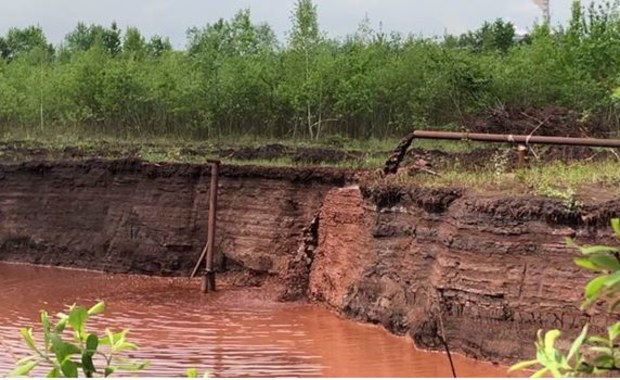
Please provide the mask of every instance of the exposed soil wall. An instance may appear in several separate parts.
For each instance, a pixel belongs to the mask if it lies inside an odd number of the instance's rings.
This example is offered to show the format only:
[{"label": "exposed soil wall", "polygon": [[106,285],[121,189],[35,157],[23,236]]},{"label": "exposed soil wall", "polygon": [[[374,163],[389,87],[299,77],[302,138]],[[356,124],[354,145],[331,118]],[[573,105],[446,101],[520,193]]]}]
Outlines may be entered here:
[{"label": "exposed soil wall", "polygon": [[[442,318],[448,342],[452,350],[491,360],[511,360],[531,356],[536,329],[557,327],[576,333],[586,321],[601,328],[608,317],[600,312],[583,313],[579,310],[580,290],[589,277],[572,263],[574,253],[565,247],[564,238],[570,235],[583,243],[610,242],[609,219],[620,214],[620,199],[571,210],[563,202],[540,198],[469,194],[457,189],[389,188],[372,189],[350,185],[352,173],[340,170],[221,166],[216,247],[218,269],[243,273],[246,284],[258,284],[268,278],[282,287],[281,300],[311,298],[349,317],[382,325],[394,333],[411,335],[418,346],[441,350],[438,318]],[[93,160],[80,162],[33,162],[0,165],[0,260],[92,268],[109,271],[188,276],[205,242],[208,210],[209,166],[181,164],[151,165],[136,160],[108,161]]]},{"label": "exposed soil wall", "polygon": [[608,224],[610,215],[620,215],[620,200],[585,207],[582,211],[569,211],[562,203],[546,199],[472,196],[450,189],[362,189],[351,187],[329,191],[320,214],[319,242],[311,272],[309,291],[312,297],[353,318],[379,324],[398,334],[409,334],[420,347],[443,350],[439,336],[439,315],[443,320],[447,341],[453,350],[489,360],[509,360],[532,357],[536,331],[540,328],[558,328],[577,334],[585,322],[604,327],[607,317],[601,313],[590,315],[579,310],[582,289],[589,276],[573,264],[574,252],[565,248],[565,237],[573,236],[583,243],[611,240]]},{"label": "exposed soil wall", "polygon": [[[103,161],[39,163],[28,163],[0,166],[0,260],[82,267],[118,272],[131,272],[162,275],[188,275],[206,241],[210,171],[208,166],[176,164],[158,165],[129,160],[125,161]],[[242,267],[257,274],[280,274],[286,270],[303,237],[303,231],[311,222],[327,191],[335,186],[343,185],[348,175],[343,171],[320,169],[289,169],[222,166],[218,199],[216,250],[219,254],[216,260],[220,268]]]}]

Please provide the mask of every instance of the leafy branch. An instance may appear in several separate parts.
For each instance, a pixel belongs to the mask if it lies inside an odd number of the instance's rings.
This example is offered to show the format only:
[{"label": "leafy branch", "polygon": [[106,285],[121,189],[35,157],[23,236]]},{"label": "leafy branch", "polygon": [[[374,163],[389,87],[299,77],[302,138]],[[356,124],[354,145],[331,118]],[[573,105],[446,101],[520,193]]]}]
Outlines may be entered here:
[{"label": "leafy branch", "polygon": [[86,378],[101,377],[108,377],[118,371],[124,371],[133,372],[142,370],[147,367],[148,362],[140,362],[131,360],[123,355],[128,351],[138,350],[138,346],[127,340],[128,329],[116,333],[107,328],[103,337],[87,331],[87,323],[90,317],[103,313],[105,306],[105,302],[100,302],[89,309],[80,306],[72,305],[66,313],[58,313],[55,319],[50,316],[47,311],[41,311],[40,318],[43,335],[42,345],[38,345],[34,337],[32,328],[21,328],[20,334],[32,354],[18,360],[15,369],[8,375],[11,377],[26,376],[39,367],[44,367],[47,371],[47,378],[78,378],[80,369]]}]

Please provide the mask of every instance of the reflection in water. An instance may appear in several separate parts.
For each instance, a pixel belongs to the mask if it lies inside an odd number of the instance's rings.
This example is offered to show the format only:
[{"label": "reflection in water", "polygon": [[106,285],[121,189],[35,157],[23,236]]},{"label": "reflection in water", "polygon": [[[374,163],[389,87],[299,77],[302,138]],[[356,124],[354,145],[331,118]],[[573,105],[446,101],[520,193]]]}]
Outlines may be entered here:
[{"label": "reflection in water", "polygon": [[[277,303],[264,298],[260,289],[226,290],[207,295],[199,294],[199,282],[179,278],[175,279],[105,274],[93,272],[0,263],[0,339],[19,357],[25,352],[19,339],[18,328],[26,326],[35,326],[40,308],[54,313],[75,302],[87,306],[99,299],[105,300],[108,306],[104,316],[93,319],[92,330],[99,330],[105,327],[130,329],[130,339],[142,348],[134,357],[151,360],[151,365],[144,375],[159,376],[179,376],[192,367],[210,371],[212,375],[229,377],[244,376],[416,377],[451,377],[446,355],[416,351],[408,340],[390,335],[380,328],[341,319],[315,305]],[[506,376],[505,368],[456,356],[456,368],[459,376]],[[13,360],[8,349],[0,349],[0,376],[12,368]]]}]

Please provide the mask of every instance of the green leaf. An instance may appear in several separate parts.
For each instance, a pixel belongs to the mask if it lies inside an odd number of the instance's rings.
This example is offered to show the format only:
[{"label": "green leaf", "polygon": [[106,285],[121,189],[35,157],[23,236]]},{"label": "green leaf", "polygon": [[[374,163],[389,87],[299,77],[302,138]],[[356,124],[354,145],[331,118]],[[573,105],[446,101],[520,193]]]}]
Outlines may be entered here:
[{"label": "green leaf", "polygon": [[93,354],[95,353],[89,352],[85,352],[82,356],[82,360],[81,362],[83,371],[85,376],[88,377],[92,377],[92,374],[96,372],[96,370],[93,361]]},{"label": "green leaf", "polygon": [[104,377],[108,377],[115,372],[116,368],[112,366],[107,366],[109,367],[105,367],[104,372]]},{"label": "green leaf", "polygon": [[609,288],[613,287],[617,284],[620,283],[620,271],[619,271],[609,275],[609,278],[605,281],[604,286]]},{"label": "green leaf", "polygon": [[612,352],[611,348],[607,347],[597,346],[593,346],[595,347],[590,347],[590,351],[595,352],[603,353],[604,354],[611,355],[612,353]]},{"label": "green leaf", "polygon": [[56,325],[54,329],[57,333],[62,333],[64,330],[65,329],[67,320],[65,318],[64,320],[60,320]]},{"label": "green leaf", "polygon": [[33,352],[38,353],[40,352],[37,348],[32,335],[32,328],[22,328],[21,327],[20,332],[27,345]]},{"label": "green leaf", "polygon": [[555,343],[558,338],[561,334],[559,330],[555,329],[557,330],[552,330],[548,331],[545,335],[544,342],[544,344],[547,354],[551,353],[550,349],[554,348]]},{"label": "green leaf", "polygon": [[68,317],[66,314],[62,313],[58,313],[57,316],[59,319],[54,329],[57,333],[62,333],[64,330],[66,326],[67,320],[68,322]]},{"label": "green leaf", "polygon": [[508,369],[508,373],[521,370],[530,367],[534,365],[539,364],[539,361],[534,359],[535,360],[523,361],[515,364]]},{"label": "green leaf", "polygon": [[186,377],[189,378],[197,378],[198,374],[196,369],[194,368],[189,368],[191,369],[187,369],[186,373]]},{"label": "green leaf", "polygon": [[585,296],[587,300],[591,300],[597,297],[608,278],[608,274],[603,276],[600,276],[592,280],[586,285],[585,292]]},{"label": "green leaf", "polygon": [[70,343],[64,342],[60,336],[55,333],[51,333],[50,338],[53,352],[54,352],[59,363],[62,363],[68,357],[74,354],[78,354],[82,351],[78,347]]},{"label": "green leaf", "polygon": [[612,366],[614,362],[614,358],[610,355],[606,354],[604,354],[595,358],[594,361],[595,366],[600,367],[610,367]]},{"label": "green leaf", "polygon": [[150,363],[149,361],[145,361],[143,362],[130,362],[126,363],[118,364],[117,368],[122,370],[129,371],[133,371],[133,372],[142,370],[146,368]]},{"label": "green leaf", "polygon": [[62,378],[62,374],[61,373],[57,368],[54,368],[50,370],[46,376],[48,378]]},{"label": "green leaf", "polygon": [[37,359],[41,356],[38,355],[32,355],[19,359],[15,364],[18,366],[20,366],[27,362]]},{"label": "green leaf", "polygon": [[69,324],[74,330],[80,334],[84,332],[86,326],[86,322],[88,319],[88,313],[86,309],[82,307],[74,307],[70,312],[68,320]]},{"label": "green leaf", "polygon": [[89,351],[94,352],[97,350],[99,342],[99,338],[94,334],[89,334],[86,340],[86,349]]},{"label": "green leaf", "polygon": [[96,372],[96,370],[92,359],[94,354],[95,354],[99,343],[99,338],[94,334],[88,334],[86,341],[86,349],[82,355],[82,365],[83,371],[86,377],[92,377],[92,374]]},{"label": "green leaf", "polygon": [[47,312],[43,310],[40,314],[40,317],[43,328],[44,338],[44,348],[46,352],[49,348],[49,335],[51,327],[49,316]]},{"label": "green leaf", "polygon": [[587,342],[590,343],[600,343],[606,345],[606,346],[609,345],[609,340],[606,338],[598,336],[592,336],[587,338]]},{"label": "green leaf", "polygon": [[61,367],[62,373],[68,378],[77,378],[78,376],[78,368],[76,364],[72,361],[68,359],[62,362]]},{"label": "green leaf", "polygon": [[620,334],[620,322],[616,322],[616,323],[609,327],[608,326],[609,337],[611,341],[614,341]]},{"label": "green leaf", "polygon": [[597,255],[599,254],[590,256],[590,261],[600,268],[603,269],[608,269],[614,271],[620,271],[620,264],[616,258],[612,256],[608,255]]},{"label": "green leaf", "polygon": [[110,345],[114,346],[125,341],[126,336],[129,331],[128,329],[124,330],[117,333],[113,333],[108,329],[106,329],[106,337],[102,338],[99,343],[101,344],[99,345]]},{"label": "green leaf", "polygon": [[90,308],[87,313],[92,316],[93,315],[97,315],[103,313],[105,309],[105,302],[103,301],[100,302]]},{"label": "green leaf", "polygon": [[614,247],[604,246],[589,246],[587,247],[581,247],[580,249],[581,253],[585,255],[600,254],[611,253],[618,252],[619,249]]},{"label": "green leaf", "polygon": [[570,361],[571,358],[578,352],[582,345],[587,335],[588,327],[587,323],[583,328],[580,334],[573,342],[570,348],[567,358]]},{"label": "green leaf", "polygon": [[30,371],[35,368],[38,363],[37,361],[29,361],[14,369],[9,375],[9,377],[13,377],[22,376],[28,375]]},{"label": "green leaf", "polygon": [[117,342],[114,346],[115,351],[119,352],[129,350],[134,350],[134,351],[139,349],[138,346],[132,343],[128,342]]},{"label": "green leaf", "polygon": [[616,218],[615,218],[611,220],[611,225],[614,232],[617,237],[620,238],[620,219]]},{"label": "green leaf", "polygon": [[575,264],[584,269],[594,271],[598,271],[601,269],[593,263],[592,263],[590,259],[586,257],[580,257],[574,259]]},{"label": "green leaf", "polygon": [[531,378],[540,378],[544,376],[549,370],[547,368],[543,368],[539,370],[532,375]]}]

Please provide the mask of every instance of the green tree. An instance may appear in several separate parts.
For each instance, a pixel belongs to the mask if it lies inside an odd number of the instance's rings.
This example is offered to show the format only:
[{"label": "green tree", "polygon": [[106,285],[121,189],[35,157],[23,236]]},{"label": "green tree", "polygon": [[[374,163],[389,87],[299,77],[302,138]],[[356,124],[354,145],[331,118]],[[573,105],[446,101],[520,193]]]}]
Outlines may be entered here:
[{"label": "green tree", "polygon": [[54,49],[52,45],[48,43],[47,39],[42,29],[38,26],[30,26],[24,29],[14,28],[10,28],[4,38],[0,38],[0,55],[5,59],[10,61],[26,55],[36,50],[47,56],[50,56],[54,54]]},{"label": "green tree", "polygon": [[161,37],[161,36],[156,35],[151,37],[146,46],[146,48],[149,54],[154,57],[159,57],[166,52],[172,51],[172,46],[168,38]]},{"label": "green tree", "polygon": [[467,47],[472,49],[476,52],[492,52],[497,51],[505,53],[515,44],[515,29],[512,23],[497,19],[494,23],[485,22],[477,31],[465,33],[461,35],[457,42],[448,37],[448,42],[463,47]]},{"label": "green tree", "polygon": [[311,139],[319,138],[322,120],[323,88],[322,83],[316,83],[317,78],[321,82],[321,76],[317,74],[317,66],[319,51],[322,46],[323,39],[319,30],[317,9],[311,0],[297,0],[291,17],[292,28],[289,34],[289,45],[291,49],[291,63],[298,67],[292,70],[301,74],[301,78],[297,79],[298,89],[293,95],[294,106],[299,110],[304,109],[308,134]]},{"label": "green tree", "polygon": [[122,48],[123,52],[127,55],[136,58],[143,58],[147,51],[146,43],[144,38],[138,29],[134,27],[129,27],[125,32]]},{"label": "green tree", "polygon": [[112,56],[119,54],[122,48],[121,32],[115,21],[111,24],[110,28],[106,28],[100,25],[93,24],[88,26],[80,22],[73,31],[68,34],[65,38],[65,43],[64,48],[71,52],[87,51],[96,46],[98,46]]}]

